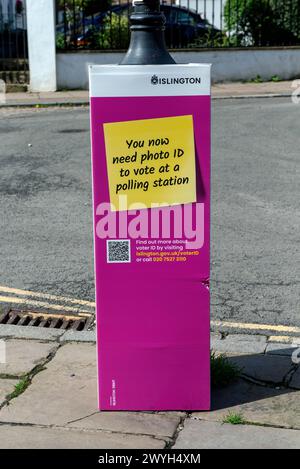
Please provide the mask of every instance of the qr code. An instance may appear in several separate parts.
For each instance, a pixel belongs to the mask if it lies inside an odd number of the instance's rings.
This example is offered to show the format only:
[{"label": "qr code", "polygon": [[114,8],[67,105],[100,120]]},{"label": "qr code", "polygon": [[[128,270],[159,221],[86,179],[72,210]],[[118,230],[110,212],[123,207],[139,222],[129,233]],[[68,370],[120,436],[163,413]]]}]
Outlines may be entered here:
[{"label": "qr code", "polygon": [[107,240],[107,262],[110,263],[130,263],[131,261],[130,250],[130,240]]}]

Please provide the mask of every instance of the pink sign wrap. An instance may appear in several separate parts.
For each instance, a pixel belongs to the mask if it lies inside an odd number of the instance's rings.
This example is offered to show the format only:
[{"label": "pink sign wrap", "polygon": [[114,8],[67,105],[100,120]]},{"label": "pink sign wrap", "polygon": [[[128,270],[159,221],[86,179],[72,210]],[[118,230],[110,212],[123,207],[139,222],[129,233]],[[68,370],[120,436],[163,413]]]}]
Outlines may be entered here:
[{"label": "pink sign wrap", "polygon": [[[210,304],[209,287],[210,265],[210,65],[132,66],[90,66],[90,74],[94,231],[99,406],[101,410],[157,411],[162,410],[208,410],[210,406],[210,327],[209,312]],[[169,118],[180,116],[192,116],[195,157],[196,200],[190,203],[154,208],[133,209],[112,209],[107,155],[108,151],[104,125],[150,119]],[[176,195],[176,184],[172,189]]]}]

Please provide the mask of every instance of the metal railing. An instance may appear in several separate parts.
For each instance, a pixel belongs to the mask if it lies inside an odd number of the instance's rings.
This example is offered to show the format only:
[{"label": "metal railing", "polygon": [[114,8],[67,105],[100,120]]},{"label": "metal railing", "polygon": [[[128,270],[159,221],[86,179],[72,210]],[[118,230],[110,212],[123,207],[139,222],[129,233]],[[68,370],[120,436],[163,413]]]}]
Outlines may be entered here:
[{"label": "metal railing", "polygon": [[[166,36],[167,46],[172,49],[190,48],[197,49],[205,48],[295,46],[300,45],[300,0],[166,0],[161,2],[163,11],[166,17]],[[132,1],[127,0],[57,0],[57,50],[80,50],[84,49],[101,50],[123,50],[128,47],[130,35],[129,28],[129,19]]]},{"label": "metal railing", "polygon": [[25,84],[29,82],[28,59],[27,31],[26,22],[26,10],[24,9],[19,13],[4,13],[0,7],[0,79],[3,80],[8,84]]}]

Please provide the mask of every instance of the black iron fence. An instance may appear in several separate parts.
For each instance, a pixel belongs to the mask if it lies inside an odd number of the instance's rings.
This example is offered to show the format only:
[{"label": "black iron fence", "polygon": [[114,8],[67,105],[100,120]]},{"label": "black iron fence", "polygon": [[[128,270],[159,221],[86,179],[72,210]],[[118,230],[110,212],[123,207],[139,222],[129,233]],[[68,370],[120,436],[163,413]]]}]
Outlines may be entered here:
[{"label": "black iron fence", "polygon": [[[168,47],[172,49],[189,48],[247,47],[292,46],[300,45],[300,0],[166,0],[161,2],[163,11],[166,18],[166,39]],[[83,49],[106,50],[122,50],[127,48],[129,41],[129,18],[132,6],[132,1],[124,0],[57,0],[57,48],[61,50],[78,50]]]},{"label": "black iron fence", "polygon": [[27,31],[26,20],[26,12],[25,7],[19,10],[9,10],[4,12],[0,2],[0,79],[4,80],[7,84],[25,84],[29,82],[28,59]]}]

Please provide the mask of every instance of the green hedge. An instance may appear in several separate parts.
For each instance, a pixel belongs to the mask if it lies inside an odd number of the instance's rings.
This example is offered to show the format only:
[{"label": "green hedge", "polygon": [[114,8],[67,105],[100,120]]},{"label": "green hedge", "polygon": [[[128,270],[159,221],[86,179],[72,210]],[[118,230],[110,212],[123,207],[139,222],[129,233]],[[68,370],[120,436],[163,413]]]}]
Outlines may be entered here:
[{"label": "green hedge", "polygon": [[232,45],[266,46],[279,45],[293,45],[299,43],[300,9],[300,0],[227,0],[224,9],[224,15],[225,25]]}]

